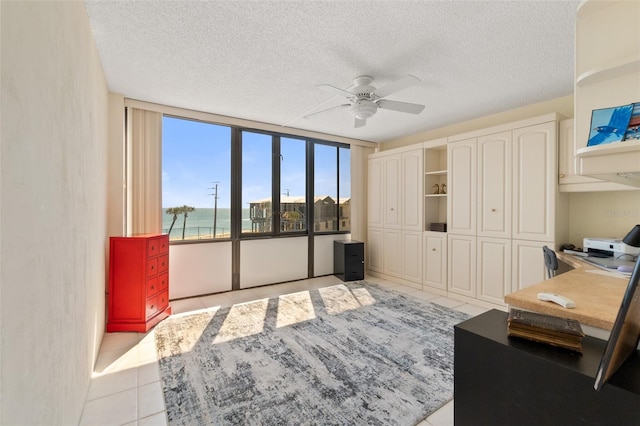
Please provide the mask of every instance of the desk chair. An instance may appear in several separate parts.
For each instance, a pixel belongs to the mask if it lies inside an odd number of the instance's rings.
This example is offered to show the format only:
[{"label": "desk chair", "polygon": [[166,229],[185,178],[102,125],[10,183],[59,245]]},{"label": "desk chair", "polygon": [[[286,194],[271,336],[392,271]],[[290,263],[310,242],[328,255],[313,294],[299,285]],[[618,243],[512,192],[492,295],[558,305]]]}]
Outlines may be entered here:
[{"label": "desk chair", "polygon": [[545,264],[547,275],[547,279],[554,277],[558,268],[558,262],[557,258],[556,253],[545,245],[543,248],[543,252]]}]

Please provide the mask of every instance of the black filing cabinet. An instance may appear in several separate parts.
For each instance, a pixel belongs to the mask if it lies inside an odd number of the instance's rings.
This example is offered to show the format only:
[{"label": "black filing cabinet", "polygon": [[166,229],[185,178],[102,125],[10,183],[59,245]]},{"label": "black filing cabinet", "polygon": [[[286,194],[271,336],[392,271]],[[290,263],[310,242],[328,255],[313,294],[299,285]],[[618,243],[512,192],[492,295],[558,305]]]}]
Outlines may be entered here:
[{"label": "black filing cabinet", "polygon": [[364,243],[359,241],[350,240],[344,241],[334,241],[334,274],[344,281],[364,280]]}]

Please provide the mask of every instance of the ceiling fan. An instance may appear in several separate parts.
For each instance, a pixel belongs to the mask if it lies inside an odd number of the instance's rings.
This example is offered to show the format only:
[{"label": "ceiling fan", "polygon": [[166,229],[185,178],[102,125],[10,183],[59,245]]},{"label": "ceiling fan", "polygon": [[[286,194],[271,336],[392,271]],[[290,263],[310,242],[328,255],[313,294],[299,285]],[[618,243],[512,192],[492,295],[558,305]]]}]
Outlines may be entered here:
[{"label": "ceiling fan", "polygon": [[328,111],[336,109],[348,108],[355,121],[353,126],[356,128],[362,127],[366,124],[366,120],[371,117],[376,113],[378,108],[413,114],[419,114],[425,107],[424,105],[390,100],[386,99],[388,96],[414,85],[421,81],[412,75],[408,75],[386,85],[379,89],[371,85],[373,78],[370,76],[365,75],[356,77],[353,81],[353,87],[348,90],[343,90],[328,84],[323,84],[316,87],[329,93],[342,96],[349,100],[349,103],[344,104],[306,115],[302,118],[309,118]]}]

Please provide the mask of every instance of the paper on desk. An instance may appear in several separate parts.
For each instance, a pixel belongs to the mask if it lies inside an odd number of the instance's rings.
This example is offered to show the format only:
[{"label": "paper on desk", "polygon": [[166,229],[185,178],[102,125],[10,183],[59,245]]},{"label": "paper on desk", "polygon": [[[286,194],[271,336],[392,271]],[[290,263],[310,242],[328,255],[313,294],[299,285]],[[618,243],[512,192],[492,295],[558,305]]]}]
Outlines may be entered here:
[{"label": "paper on desk", "polygon": [[598,269],[595,269],[591,270],[585,270],[585,272],[590,273],[592,273],[616,278],[627,279],[629,278],[631,274],[627,274],[619,272],[612,272],[605,270]]}]

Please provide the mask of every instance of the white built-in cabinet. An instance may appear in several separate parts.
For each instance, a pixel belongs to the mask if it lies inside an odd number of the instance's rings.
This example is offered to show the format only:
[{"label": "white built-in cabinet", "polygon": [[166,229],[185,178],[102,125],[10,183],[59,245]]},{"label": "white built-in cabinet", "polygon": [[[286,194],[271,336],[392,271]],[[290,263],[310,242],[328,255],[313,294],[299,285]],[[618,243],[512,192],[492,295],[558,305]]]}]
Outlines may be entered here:
[{"label": "white built-in cabinet", "polygon": [[476,210],[477,218],[477,234],[488,237],[511,238],[511,207],[512,181],[511,177],[512,165],[511,156],[512,136],[511,131],[507,131],[492,135],[479,137],[477,141],[477,206]]},{"label": "white built-in cabinet", "polygon": [[477,147],[476,138],[450,143],[448,147],[448,204],[447,208],[448,214],[447,229],[449,233],[464,235],[476,235],[476,179],[477,157],[476,153]]},{"label": "white built-in cabinet", "polygon": [[402,243],[401,239],[402,231],[398,229],[383,229],[383,242],[382,246],[383,260],[383,272],[388,275],[396,277],[402,277],[402,255],[401,253]]},{"label": "white built-in cabinet", "polygon": [[399,154],[383,157],[383,167],[384,173],[383,188],[383,227],[390,228],[401,229],[401,198],[402,194],[401,185],[403,176],[402,173],[402,156]]},{"label": "white built-in cabinet", "polygon": [[423,151],[421,147],[372,154],[369,158],[368,203],[369,211],[368,215],[367,266],[369,270],[405,280],[416,285],[422,284],[422,267],[423,189]]},{"label": "white built-in cabinet", "polygon": [[[566,195],[558,192],[558,114],[543,116],[401,148],[373,154],[369,157],[369,183],[368,270],[440,294],[446,294],[463,300],[471,299],[504,306],[504,295],[544,280],[543,245],[554,248],[567,241],[566,210]],[[430,230],[433,223],[446,223],[447,232],[437,232]]]},{"label": "white built-in cabinet", "polygon": [[473,298],[476,298],[476,237],[468,235],[459,235],[448,233],[448,278],[447,289],[448,291]]},{"label": "white built-in cabinet", "polygon": [[513,227],[512,238],[517,239],[554,242],[555,238],[556,225],[555,221],[557,190],[557,120],[524,127],[513,130]]},{"label": "white built-in cabinet", "polygon": [[446,290],[447,286],[447,234],[443,232],[439,232],[425,231],[423,237],[423,284],[431,288],[442,290]]},{"label": "white built-in cabinet", "polygon": [[367,257],[366,266],[370,271],[382,273],[384,268],[383,265],[383,228],[379,227],[374,227],[368,226],[367,238],[366,253]]},{"label": "white built-in cabinet", "polygon": [[[477,237],[477,252],[476,273],[477,290],[476,297],[481,300],[497,304],[504,304],[504,296],[512,291],[511,260],[512,252],[511,247],[512,243],[510,239],[499,238]],[[539,258],[542,252],[541,249],[538,255]]]},{"label": "white built-in cabinet", "polygon": [[[448,284],[446,289],[452,293],[496,304],[504,304],[503,297],[512,291],[543,280],[545,276],[538,273],[525,277],[520,271],[545,271],[541,246],[546,245],[554,248],[566,239],[566,227],[556,212],[560,201],[557,182],[557,116],[552,114],[542,117],[449,138],[448,154],[449,186]],[[516,241],[533,241],[537,248],[535,255],[517,256],[518,264],[514,270]]]}]

